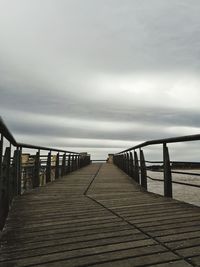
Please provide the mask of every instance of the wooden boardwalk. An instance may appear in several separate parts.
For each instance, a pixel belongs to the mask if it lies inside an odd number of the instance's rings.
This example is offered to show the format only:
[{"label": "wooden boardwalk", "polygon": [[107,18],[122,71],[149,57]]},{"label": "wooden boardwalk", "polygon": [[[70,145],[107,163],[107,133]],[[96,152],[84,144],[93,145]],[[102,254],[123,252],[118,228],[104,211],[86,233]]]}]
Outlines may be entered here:
[{"label": "wooden boardwalk", "polygon": [[125,267],[132,266],[182,267],[191,266],[200,266],[200,208],[181,202],[165,198],[154,194],[143,192],[134,181],[115,166],[108,164],[92,164],[86,167],[45,186],[34,190],[20,197],[15,200],[7,221],[6,227],[1,238],[0,267],[23,266],[55,267],[60,266],[117,266]]}]

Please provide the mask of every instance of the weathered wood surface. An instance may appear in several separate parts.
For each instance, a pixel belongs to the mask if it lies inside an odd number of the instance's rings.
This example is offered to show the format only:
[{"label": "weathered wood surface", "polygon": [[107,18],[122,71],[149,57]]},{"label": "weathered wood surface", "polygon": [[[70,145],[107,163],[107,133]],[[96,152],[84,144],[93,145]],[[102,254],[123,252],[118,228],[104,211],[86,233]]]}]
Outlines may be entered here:
[{"label": "weathered wood surface", "polygon": [[107,164],[93,164],[45,186],[17,198],[14,202],[1,239],[0,267],[23,266],[38,266],[42,267],[73,266],[148,266],[165,267],[170,266],[175,267],[200,266],[200,208],[184,203],[162,197],[154,194],[143,192],[133,180],[113,165]]}]

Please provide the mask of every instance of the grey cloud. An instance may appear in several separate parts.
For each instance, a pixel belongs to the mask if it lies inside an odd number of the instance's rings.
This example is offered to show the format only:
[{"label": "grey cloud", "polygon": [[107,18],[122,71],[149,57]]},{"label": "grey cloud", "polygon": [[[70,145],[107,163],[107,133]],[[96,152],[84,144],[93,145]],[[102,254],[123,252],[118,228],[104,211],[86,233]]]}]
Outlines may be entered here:
[{"label": "grey cloud", "polygon": [[[44,67],[49,71],[53,71],[55,66],[54,61],[59,70],[63,71],[62,66],[70,71],[70,67],[75,72],[87,69],[91,71],[109,72],[114,73],[123,72],[160,70],[160,69],[172,71],[174,69],[195,69],[199,70],[199,62],[196,56],[199,52],[199,43],[200,39],[199,30],[199,17],[200,5],[198,0],[187,1],[179,0],[168,1],[160,0],[148,0],[134,1],[130,0],[122,1],[94,1],[88,0],[84,1],[59,1],[59,4],[54,1],[45,1],[41,2],[36,0],[31,2],[21,1],[20,9],[14,2],[13,12],[9,10],[9,3],[4,2],[2,10],[2,21],[5,24],[1,28],[5,40],[2,44],[4,53],[11,51],[13,56],[25,57],[20,64],[31,63],[31,66],[27,65],[29,69],[32,65],[32,71],[39,67],[45,73]],[[5,18],[10,11],[10,20]],[[18,51],[13,50],[16,46]],[[18,30],[18,35],[14,33]],[[15,46],[11,45],[15,42]],[[8,54],[4,56],[10,57]]]},{"label": "grey cloud", "polygon": [[[189,1],[185,0],[124,0],[69,0],[65,1],[43,0],[11,2],[3,0],[1,5],[0,20],[0,112],[13,132],[21,139],[37,142],[46,136],[50,146],[53,139],[56,144],[51,146],[61,146],[70,145],[66,139],[74,138],[72,148],[80,146],[82,138],[82,148],[88,148],[98,157],[105,156],[105,151],[99,148],[123,148],[133,142],[184,134],[188,132],[195,133],[200,129],[199,87],[200,23],[199,15],[200,11],[200,2],[196,0]],[[56,118],[65,120],[64,125],[55,123]],[[78,121],[78,125],[68,124],[69,119]],[[106,140],[117,141],[110,145]],[[42,116],[46,117],[46,122],[40,120]],[[110,122],[114,129],[107,126]],[[121,128],[114,127],[118,123]],[[94,143],[97,139],[96,150]],[[105,128],[101,122],[105,122]]]}]

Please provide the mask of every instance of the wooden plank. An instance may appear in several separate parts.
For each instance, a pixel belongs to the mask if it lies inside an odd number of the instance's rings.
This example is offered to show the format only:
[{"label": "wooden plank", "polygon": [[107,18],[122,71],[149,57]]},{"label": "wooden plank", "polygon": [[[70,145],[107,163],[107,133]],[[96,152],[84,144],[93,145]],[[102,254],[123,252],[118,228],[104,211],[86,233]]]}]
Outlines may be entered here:
[{"label": "wooden plank", "polygon": [[[181,267],[195,266],[189,260],[190,256],[194,262],[198,261],[197,255],[200,249],[200,226],[198,222],[200,218],[200,209],[191,205],[146,192],[137,186],[134,180],[129,177],[112,164],[103,164],[98,173],[100,164],[93,164],[74,172],[42,187],[36,188],[20,197],[16,198],[9,214],[6,226],[1,238],[1,253],[0,266],[39,266],[43,267],[64,266],[136,266]],[[88,187],[87,195],[84,194]]]}]

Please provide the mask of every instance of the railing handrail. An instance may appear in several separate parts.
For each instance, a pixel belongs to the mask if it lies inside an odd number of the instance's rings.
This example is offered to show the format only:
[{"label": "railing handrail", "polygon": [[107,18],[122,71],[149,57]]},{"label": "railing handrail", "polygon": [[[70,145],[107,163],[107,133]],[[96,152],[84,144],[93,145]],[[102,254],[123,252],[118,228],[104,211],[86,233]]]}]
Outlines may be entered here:
[{"label": "railing handrail", "polygon": [[14,146],[24,148],[34,149],[43,150],[59,152],[65,153],[69,153],[73,154],[80,155],[81,153],[70,151],[59,149],[47,147],[39,146],[30,144],[18,143],[15,139],[12,134],[9,130],[2,118],[0,115],[0,133]]},{"label": "railing handrail", "polygon": [[174,137],[169,138],[159,139],[151,140],[144,142],[132,147],[117,153],[115,155],[120,154],[133,150],[144,147],[151,145],[161,144],[176,143],[180,142],[195,141],[200,140],[200,134],[195,134],[197,135],[190,135]]},{"label": "railing handrail", "polygon": [[67,153],[75,154],[80,155],[81,153],[69,151],[60,149],[53,148],[41,146],[34,145],[21,143],[17,143],[17,146],[20,147],[31,149],[45,150],[50,151],[60,152]]},{"label": "railing handrail", "polygon": [[7,127],[1,116],[0,117],[0,132],[12,145],[16,146],[18,145],[15,139]]}]

